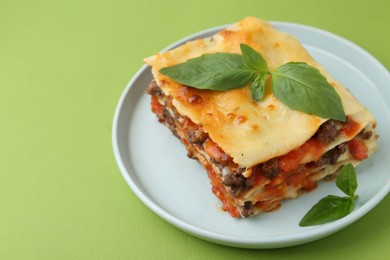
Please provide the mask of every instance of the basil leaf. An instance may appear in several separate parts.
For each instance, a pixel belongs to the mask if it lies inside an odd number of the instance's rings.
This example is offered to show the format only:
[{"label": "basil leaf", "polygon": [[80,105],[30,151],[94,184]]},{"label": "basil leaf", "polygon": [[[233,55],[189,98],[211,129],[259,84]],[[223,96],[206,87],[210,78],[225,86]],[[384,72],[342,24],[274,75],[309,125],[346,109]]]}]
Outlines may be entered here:
[{"label": "basil leaf", "polygon": [[252,99],[256,101],[258,101],[262,99],[264,95],[265,89],[266,80],[268,75],[268,73],[262,75],[258,75],[252,83],[251,86]]},{"label": "basil leaf", "polygon": [[267,63],[260,53],[259,53],[251,47],[250,46],[245,44],[241,44],[240,46],[242,53],[243,60],[245,65],[248,69],[254,70],[262,74],[268,71]]},{"label": "basil leaf", "polygon": [[301,111],[310,114],[314,114],[323,118],[335,119],[341,121],[347,121],[341,100],[334,88],[329,84],[324,76],[315,68],[305,63],[299,62],[291,62],[278,67],[272,74],[272,87],[273,93],[279,100],[292,109]]},{"label": "basil leaf", "polygon": [[352,164],[350,163],[343,167],[341,172],[339,176],[337,177],[336,182],[337,187],[341,190],[347,195],[353,197],[358,185],[355,170]]},{"label": "basil leaf", "polygon": [[302,219],[299,224],[301,227],[305,226],[316,225],[325,223],[339,219],[346,216],[352,211],[354,202],[353,198],[347,197],[340,197],[332,195],[328,195],[328,196],[320,200],[317,204],[313,206],[310,210]]},{"label": "basil leaf", "polygon": [[182,84],[190,86],[195,88],[202,89],[218,90],[220,91],[243,87],[252,81],[256,75],[255,72],[246,68],[241,55],[228,53],[218,53],[214,54],[206,54],[196,58],[190,59],[186,62],[169,67],[160,69],[160,73]]}]

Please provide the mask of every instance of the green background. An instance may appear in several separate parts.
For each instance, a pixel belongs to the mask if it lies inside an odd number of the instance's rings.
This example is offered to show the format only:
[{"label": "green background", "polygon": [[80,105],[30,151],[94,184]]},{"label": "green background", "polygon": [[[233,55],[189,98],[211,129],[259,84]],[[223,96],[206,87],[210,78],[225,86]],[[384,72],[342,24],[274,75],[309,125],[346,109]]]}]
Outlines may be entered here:
[{"label": "green background", "polygon": [[315,242],[290,248],[271,250],[248,250],[225,247],[200,240],[177,229],[158,217],[137,198],[122,178],[113,156],[111,141],[112,120],[119,97],[130,79],[143,64],[142,59],[155,53],[181,38],[204,29],[233,22],[250,15],[270,20],[294,22],[321,28],[337,34],[358,44],[379,59],[386,67],[390,69],[389,1],[352,1],[330,0],[316,1],[258,0],[126,1],[122,0],[88,1],[21,1],[1,0],[0,5],[0,259],[242,259],[310,259],[315,258],[322,259],[383,259],[390,254],[390,196],[386,197],[378,206],[360,220],[340,232]]}]

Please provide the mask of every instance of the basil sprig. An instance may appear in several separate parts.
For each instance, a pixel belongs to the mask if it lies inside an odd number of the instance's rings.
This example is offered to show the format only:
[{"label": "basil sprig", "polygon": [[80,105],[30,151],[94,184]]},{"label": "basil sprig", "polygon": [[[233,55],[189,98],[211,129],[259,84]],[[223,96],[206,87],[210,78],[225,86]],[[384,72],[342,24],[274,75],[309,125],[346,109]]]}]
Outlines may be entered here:
[{"label": "basil sprig", "polygon": [[342,218],[349,214],[353,210],[354,202],[357,197],[355,194],[358,185],[355,171],[354,167],[350,163],[344,166],[339,176],[337,177],[336,182],[337,187],[345,193],[348,197],[342,197],[330,195],[322,199],[310,209],[302,219],[299,224],[301,226],[308,226],[322,224]]},{"label": "basil sprig", "polygon": [[278,99],[291,109],[319,116],[323,118],[334,119],[342,121],[346,120],[345,114],[341,100],[334,88],[328,83],[325,77],[321,74],[319,70],[303,62],[290,62],[283,65],[273,71],[269,71],[266,61],[261,54],[248,45],[240,44],[242,55],[229,53],[225,53],[205,54],[199,57],[191,59],[183,63],[161,69],[160,73],[182,84],[196,88],[223,91],[244,87],[249,84],[251,89],[252,97],[255,101],[260,101],[264,95],[267,79],[271,76],[271,90]]}]

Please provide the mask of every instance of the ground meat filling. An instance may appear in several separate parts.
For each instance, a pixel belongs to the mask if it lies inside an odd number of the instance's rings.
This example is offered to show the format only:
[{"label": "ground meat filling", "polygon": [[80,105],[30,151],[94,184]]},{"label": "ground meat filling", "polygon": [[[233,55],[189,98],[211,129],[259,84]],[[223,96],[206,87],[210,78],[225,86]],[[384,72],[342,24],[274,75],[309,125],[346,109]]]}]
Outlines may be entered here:
[{"label": "ground meat filling", "polygon": [[147,93],[153,96],[163,95],[163,93],[161,89],[158,85],[156,81],[154,80],[152,80],[147,89]]},{"label": "ground meat filling", "polygon": [[228,174],[224,179],[222,182],[222,184],[228,187],[230,187],[232,195],[235,196],[237,196],[242,190],[250,187],[250,185],[248,181],[243,175],[239,174]]},{"label": "ground meat filling", "polygon": [[277,158],[274,158],[264,163],[262,163],[256,166],[256,171],[260,171],[264,176],[270,179],[272,179],[278,175],[280,171],[280,169],[279,162]]},{"label": "ground meat filling", "polygon": [[201,128],[197,127],[189,127],[187,133],[187,141],[193,144],[203,144],[206,140],[208,138],[208,134],[204,132]]},{"label": "ground meat filling", "polygon": [[359,134],[358,135],[361,139],[365,140],[369,140],[372,136],[373,132],[372,134],[372,131],[368,131],[363,128]]},{"label": "ground meat filling", "polygon": [[241,213],[242,217],[246,218],[249,217],[254,214],[254,206],[250,201],[246,201],[243,207],[242,208]]},{"label": "ground meat filling", "polygon": [[174,135],[178,137],[176,130],[176,126],[175,122],[170,113],[167,109],[164,108],[163,114],[164,120],[166,124],[174,134]]},{"label": "ground meat filling", "polygon": [[336,163],[341,155],[346,152],[347,148],[345,143],[344,143],[337,146],[331,150],[325,153],[319,160],[312,162],[311,162],[307,165],[312,168],[315,168],[320,167],[326,165],[332,165]]},{"label": "ground meat filling", "polygon": [[320,143],[324,144],[328,144],[335,140],[335,139],[339,134],[342,126],[342,122],[335,120],[331,119],[322,124],[314,136]]}]

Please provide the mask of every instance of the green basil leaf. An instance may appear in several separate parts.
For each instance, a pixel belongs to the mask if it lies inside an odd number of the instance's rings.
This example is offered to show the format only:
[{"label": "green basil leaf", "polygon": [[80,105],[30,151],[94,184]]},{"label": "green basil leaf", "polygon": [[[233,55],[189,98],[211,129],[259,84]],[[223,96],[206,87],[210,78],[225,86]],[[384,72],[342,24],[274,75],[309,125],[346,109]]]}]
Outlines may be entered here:
[{"label": "green basil leaf", "polygon": [[351,203],[350,204],[349,213],[352,212],[352,211],[354,207],[355,200],[358,199],[359,196],[358,195],[354,195],[350,197]]},{"label": "green basil leaf", "polygon": [[268,74],[267,72],[266,74],[258,75],[252,83],[251,86],[252,99],[256,101],[258,101],[262,99],[264,95],[266,81]]},{"label": "green basil leaf", "polygon": [[349,197],[341,197],[330,195],[320,200],[317,204],[313,206],[310,210],[302,219],[299,224],[301,226],[308,226],[321,224],[336,220],[344,217],[350,213],[353,209],[354,199]]},{"label": "green basil leaf", "polygon": [[347,195],[353,197],[358,185],[355,170],[352,164],[350,163],[343,167],[341,172],[338,177],[337,176],[336,183],[337,187],[341,190]]},{"label": "green basil leaf", "polygon": [[246,68],[241,55],[228,53],[217,53],[215,54],[206,54],[196,58],[190,59],[186,62],[169,67],[160,69],[160,73],[169,77],[175,81],[185,85],[200,89],[206,89],[223,91],[243,87],[252,81],[256,75],[255,72]]},{"label": "green basil leaf", "polygon": [[323,118],[336,119],[336,120],[345,121],[346,117],[341,100],[334,88],[329,84],[324,76],[315,68],[305,63],[299,62],[291,62],[278,67],[272,74],[272,87],[273,93],[279,100],[292,109],[301,111],[310,114],[314,114]]},{"label": "green basil leaf", "polygon": [[243,60],[245,65],[248,69],[254,70],[262,74],[268,71],[267,63],[260,53],[259,53],[251,47],[250,46],[245,44],[241,44],[240,46],[242,53]]}]

